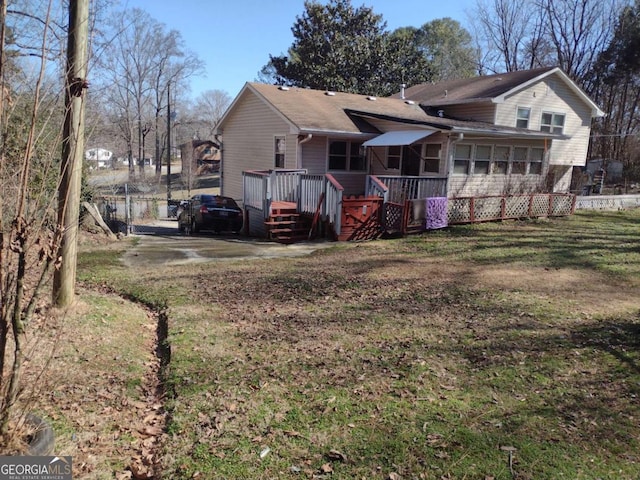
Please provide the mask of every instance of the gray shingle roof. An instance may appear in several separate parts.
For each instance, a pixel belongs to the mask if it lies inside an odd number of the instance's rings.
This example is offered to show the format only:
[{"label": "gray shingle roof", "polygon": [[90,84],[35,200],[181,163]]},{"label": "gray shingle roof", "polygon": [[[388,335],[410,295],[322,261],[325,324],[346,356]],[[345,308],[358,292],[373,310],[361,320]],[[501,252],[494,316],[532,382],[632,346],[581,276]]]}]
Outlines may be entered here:
[{"label": "gray shingle roof", "polygon": [[362,123],[359,116],[355,116],[350,113],[357,111],[390,116],[395,118],[418,122],[425,120],[425,112],[418,104],[409,104],[398,98],[377,98],[354,94],[337,92],[330,92],[292,87],[285,89],[277,86],[258,83],[250,83],[246,85],[277,110],[283,117],[300,130],[312,132],[323,131],[354,133],[366,132],[373,133],[379,133],[373,126]]},{"label": "gray shingle roof", "polygon": [[290,87],[284,89],[278,86],[259,83],[248,83],[247,87],[275,109],[287,121],[301,133],[364,134],[377,134],[381,133],[366,120],[372,118],[407,124],[424,126],[439,130],[476,131],[491,134],[505,134],[527,136],[540,136],[549,137],[549,134],[522,129],[494,125],[490,123],[464,120],[431,115],[415,102],[397,97],[374,98],[361,95]]},{"label": "gray shingle roof", "polygon": [[[542,75],[555,69],[555,67],[545,67],[536,69],[462,79],[430,84],[422,84],[411,87],[405,90],[405,98],[412,100],[423,105],[434,106],[489,101],[533,80]],[[400,98],[400,94],[395,94],[394,98]]]},{"label": "gray shingle roof", "polygon": [[604,113],[557,67],[546,67],[537,69],[463,79],[431,84],[417,85],[405,90],[403,99],[400,93],[390,97],[372,97],[356,94],[291,87],[287,88],[255,82],[248,83],[234,103],[247,91],[252,92],[270,106],[295,129],[300,133],[325,133],[350,135],[375,134],[381,133],[366,120],[373,118],[429,127],[440,130],[475,131],[498,135],[511,135],[556,137],[542,132],[496,125],[489,123],[442,117],[434,114],[438,109],[430,108],[444,105],[499,101],[504,95],[522,88],[544,76],[557,75],[566,82],[591,106],[595,116]]}]

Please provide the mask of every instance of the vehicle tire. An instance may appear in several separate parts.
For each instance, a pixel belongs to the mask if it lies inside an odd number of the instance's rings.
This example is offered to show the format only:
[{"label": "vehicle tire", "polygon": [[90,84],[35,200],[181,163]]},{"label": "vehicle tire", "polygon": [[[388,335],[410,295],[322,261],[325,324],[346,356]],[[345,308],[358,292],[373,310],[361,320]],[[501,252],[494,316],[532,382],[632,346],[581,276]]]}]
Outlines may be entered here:
[{"label": "vehicle tire", "polygon": [[191,226],[191,234],[193,234],[198,233],[200,229],[195,219],[192,219]]},{"label": "vehicle tire", "polygon": [[181,233],[185,233],[185,226],[183,224],[179,223],[178,226],[178,231]]},{"label": "vehicle tire", "polygon": [[39,417],[33,414],[27,414],[24,421],[29,425],[34,428],[34,433],[28,444],[27,454],[31,456],[48,456],[53,455],[55,447],[55,441],[53,429],[51,427],[48,423]]}]

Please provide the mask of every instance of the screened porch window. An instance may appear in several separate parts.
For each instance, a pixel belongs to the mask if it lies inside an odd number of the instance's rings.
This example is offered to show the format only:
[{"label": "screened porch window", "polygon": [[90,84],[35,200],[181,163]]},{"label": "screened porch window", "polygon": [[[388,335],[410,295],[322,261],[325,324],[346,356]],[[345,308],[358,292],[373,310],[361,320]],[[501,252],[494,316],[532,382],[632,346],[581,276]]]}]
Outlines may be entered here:
[{"label": "screened porch window", "polygon": [[514,154],[511,171],[512,174],[526,174],[526,170],[528,149],[527,147],[514,147]]},{"label": "screened porch window", "polygon": [[540,175],[542,172],[542,168],[544,156],[544,148],[531,148],[529,158],[530,162],[529,163],[529,174]]},{"label": "screened porch window", "polygon": [[472,145],[468,144],[457,144],[455,148],[454,165],[454,174],[469,174],[469,169],[472,156]]},{"label": "screened porch window", "polygon": [[481,174],[485,175],[490,173],[490,164],[492,151],[492,147],[489,145],[477,145],[476,147],[474,165],[474,174]]},{"label": "screened porch window", "polygon": [[511,146],[496,146],[494,149],[494,159],[492,171],[493,174],[506,175],[508,172],[508,168],[511,151]]}]

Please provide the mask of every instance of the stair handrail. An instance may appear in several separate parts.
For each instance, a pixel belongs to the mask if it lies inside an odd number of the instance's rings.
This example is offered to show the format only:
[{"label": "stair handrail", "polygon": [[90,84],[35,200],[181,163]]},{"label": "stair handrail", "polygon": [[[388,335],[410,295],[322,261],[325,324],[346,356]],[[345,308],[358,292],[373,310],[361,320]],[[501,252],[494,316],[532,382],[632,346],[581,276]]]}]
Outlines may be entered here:
[{"label": "stair handrail", "polygon": [[365,192],[366,196],[377,196],[382,197],[385,203],[388,201],[389,193],[389,189],[377,176],[373,175],[368,175],[366,181],[366,187]]},{"label": "stair handrail", "polygon": [[325,186],[326,195],[324,205],[325,203],[324,217],[328,219],[329,223],[332,224],[336,237],[341,233],[341,221],[342,213],[343,195],[344,189],[340,183],[330,174],[325,174],[326,181]]}]

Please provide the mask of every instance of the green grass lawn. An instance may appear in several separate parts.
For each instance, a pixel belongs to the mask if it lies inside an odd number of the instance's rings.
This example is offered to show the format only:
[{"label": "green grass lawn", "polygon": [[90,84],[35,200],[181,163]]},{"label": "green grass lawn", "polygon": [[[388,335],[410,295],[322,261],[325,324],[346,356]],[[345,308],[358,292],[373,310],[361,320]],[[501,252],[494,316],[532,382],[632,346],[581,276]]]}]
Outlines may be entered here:
[{"label": "green grass lawn", "polygon": [[327,478],[352,479],[640,479],[640,209],[621,212],[590,212],[559,219],[457,226],[408,238],[336,245],[307,257],[214,263],[130,271],[113,261],[112,252],[80,258],[80,278],[87,285],[106,285],[125,296],[166,309],[171,360],[166,372],[168,434],[163,461],[166,478],[236,479]]}]

